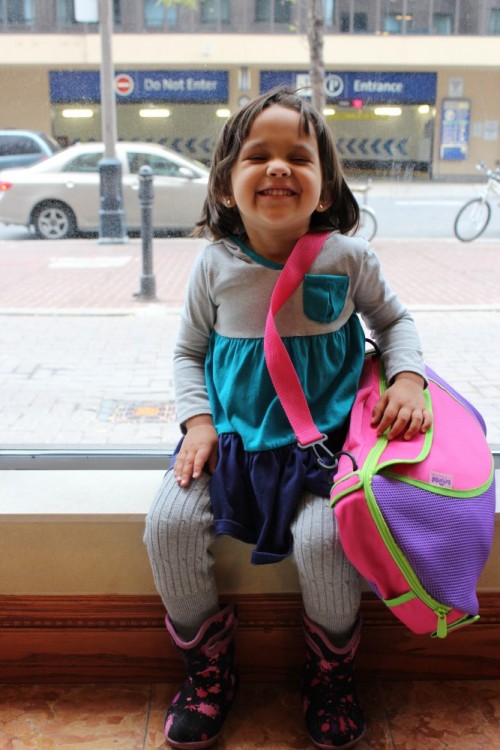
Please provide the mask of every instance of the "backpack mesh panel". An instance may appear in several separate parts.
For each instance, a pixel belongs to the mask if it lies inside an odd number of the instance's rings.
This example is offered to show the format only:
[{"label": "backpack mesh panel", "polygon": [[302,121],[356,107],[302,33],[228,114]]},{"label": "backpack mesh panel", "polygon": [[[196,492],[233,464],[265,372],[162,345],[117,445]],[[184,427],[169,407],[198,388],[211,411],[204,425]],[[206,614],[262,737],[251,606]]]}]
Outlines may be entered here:
[{"label": "backpack mesh panel", "polygon": [[[493,534],[492,520],[495,504],[495,489],[493,483],[485,493],[472,498],[455,498],[441,495],[381,476],[374,476],[372,486],[376,500],[394,539],[414,570],[424,588],[438,601],[470,614],[477,614],[476,584],[488,556]],[[464,515],[464,504],[468,511]]]}]

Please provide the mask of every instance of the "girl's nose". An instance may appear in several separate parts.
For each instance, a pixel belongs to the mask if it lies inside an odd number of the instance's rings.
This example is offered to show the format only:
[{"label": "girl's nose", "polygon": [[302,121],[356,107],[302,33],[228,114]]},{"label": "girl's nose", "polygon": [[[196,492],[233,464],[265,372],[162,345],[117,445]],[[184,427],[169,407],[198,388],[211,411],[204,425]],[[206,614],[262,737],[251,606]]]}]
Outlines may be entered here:
[{"label": "girl's nose", "polygon": [[287,164],[281,161],[275,160],[277,161],[270,162],[268,166],[267,173],[270,176],[276,177],[287,176],[290,174],[290,170]]}]

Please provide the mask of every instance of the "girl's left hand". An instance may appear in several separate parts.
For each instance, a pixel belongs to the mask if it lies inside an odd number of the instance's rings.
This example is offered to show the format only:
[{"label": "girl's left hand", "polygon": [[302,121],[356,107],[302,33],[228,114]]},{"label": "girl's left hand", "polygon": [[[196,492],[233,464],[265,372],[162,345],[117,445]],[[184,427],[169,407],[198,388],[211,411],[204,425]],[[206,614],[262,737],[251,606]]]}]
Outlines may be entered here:
[{"label": "girl's left hand", "polygon": [[377,435],[381,436],[390,426],[388,437],[389,441],[401,435],[405,440],[409,440],[419,432],[427,432],[432,424],[432,417],[428,410],[423,391],[424,382],[422,377],[416,373],[410,372],[401,372],[396,375],[393,383],[383,394],[374,408],[372,416],[372,426],[377,425]]}]

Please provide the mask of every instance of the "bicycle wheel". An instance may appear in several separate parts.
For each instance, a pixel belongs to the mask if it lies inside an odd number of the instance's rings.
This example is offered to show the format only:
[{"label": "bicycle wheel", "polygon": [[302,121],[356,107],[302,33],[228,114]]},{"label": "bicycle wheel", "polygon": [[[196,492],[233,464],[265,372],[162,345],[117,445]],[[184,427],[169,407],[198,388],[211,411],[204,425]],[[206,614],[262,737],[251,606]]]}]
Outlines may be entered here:
[{"label": "bicycle wheel", "polygon": [[360,206],[360,224],[357,233],[368,241],[372,240],[376,233],[378,226],[374,210],[364,206]]},{"label": "bicycle wheel", "polygon": [[481,235],[488,225],[491,215],[491,207],[488,202],[480,198],[475,198],[466,203],[460,210],[455,220],[454,227],[454,231],[457,238],[464,242],[472,241]]}]

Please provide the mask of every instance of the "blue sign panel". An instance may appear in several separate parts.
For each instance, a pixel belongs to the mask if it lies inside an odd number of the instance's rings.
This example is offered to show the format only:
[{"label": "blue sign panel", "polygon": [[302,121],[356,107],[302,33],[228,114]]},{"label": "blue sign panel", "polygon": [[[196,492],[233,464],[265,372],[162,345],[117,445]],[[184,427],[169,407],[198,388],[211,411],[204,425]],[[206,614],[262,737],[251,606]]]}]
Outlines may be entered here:
[{"label": "blue sign panel", "polygon": [[[115,89],[118,102],[179,102],[202,103],[206,102],[227,103],[229,92],[227,71],[118,71],[115,75]],[[49,71],[50,98],[52,103],[100,103],[100,75],[98,71]]]},{"label": "blue sign panel", "polygon": [[440,160],[465,160],[468,155],[470,128],[470,116],[471,106],[469,100],[459,99],[461,100],[443,100],[442,106],[441,129]]},{"label": "blue sign panel", "polygon": [[[436,73],[358,72],[325,72],[325,91],[327,102],[360,100],[367,104],[402,104],[435,103],[436,99],[437,77]],[[286,85],[296,89],[311,87],[309,73],[304,72],[282,71],[262,71],[260,77],[260,90],[262,94],[279,85]]]}]

